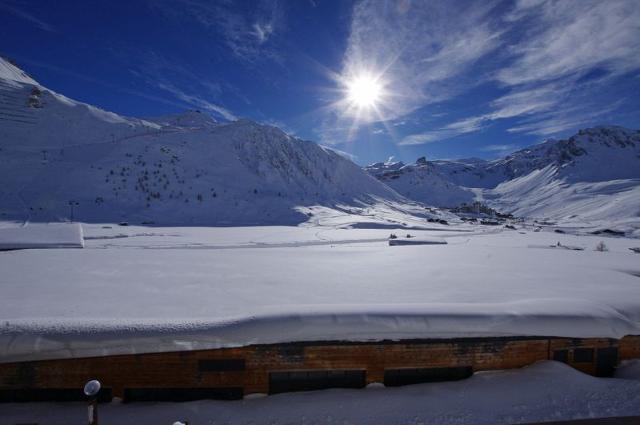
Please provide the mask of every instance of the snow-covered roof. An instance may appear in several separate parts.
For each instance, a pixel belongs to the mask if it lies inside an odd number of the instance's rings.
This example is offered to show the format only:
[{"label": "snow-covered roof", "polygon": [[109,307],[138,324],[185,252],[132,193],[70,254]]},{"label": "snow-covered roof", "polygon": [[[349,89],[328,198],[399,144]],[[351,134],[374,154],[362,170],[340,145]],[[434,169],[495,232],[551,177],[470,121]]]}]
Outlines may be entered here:
[{"label": "snow-covered roof", "polygon": [[60,248],[82,248],[84,244],[82,231],[82,227],[76,223],[53,223],[49,224],[37,223],[29,223],[19,226],[6,226],[0,227],[0,250],[29,249]]}]

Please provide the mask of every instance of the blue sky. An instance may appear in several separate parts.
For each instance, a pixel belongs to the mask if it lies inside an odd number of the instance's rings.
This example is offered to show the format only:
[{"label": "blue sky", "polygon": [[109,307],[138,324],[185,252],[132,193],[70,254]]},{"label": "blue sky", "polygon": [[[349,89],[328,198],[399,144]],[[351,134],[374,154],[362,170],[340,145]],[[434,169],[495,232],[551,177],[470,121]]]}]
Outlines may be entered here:
[{"label": "blue sky", "polygon": [[[121,114],[144,117],[195,109],[209,112],[218,119],[247,118],[276,125],[293,134],[348,153],[361,165],[393,157],[409,162],[424,154],[429,158],[496,157],[547,138],[569,136],[577,129],[606,123],[640,129],[640,0],[412,1],[265,0],[229,1],[181,0],[79,1],[0,0],[0,54],[10,57],[45,86],[71,97]],[[354,105],[348,88],[363,75],[375,83],[380,95],[372,105]]]}]

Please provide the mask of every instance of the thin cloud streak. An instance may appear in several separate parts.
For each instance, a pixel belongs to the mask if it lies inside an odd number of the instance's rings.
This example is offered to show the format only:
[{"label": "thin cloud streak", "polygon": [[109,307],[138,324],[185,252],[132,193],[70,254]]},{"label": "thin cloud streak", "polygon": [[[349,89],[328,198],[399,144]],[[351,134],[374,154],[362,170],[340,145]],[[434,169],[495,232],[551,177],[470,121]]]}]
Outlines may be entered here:
[{"label": "thin cloud streak", "polygon": [[514,144],[489,144],[491,145],[487,145],[480,149],[481,150],[486,152],[490,152],[494,153],[503,154],[512,152],[518,149],[518,145]]},{"label": "thin cloud streak", "polygon": [[55,28],[50,24],[42,20],[31,13],[27,12],[25,8],[26,4],[21,2],[13,1],[0,1],[0,10],[4,10],[12,14],[29,22],[39,29],[49,32],[56,32]]},{"label": "thin cloud streak", "polygon": [[226,46],[236,59],[249,63],[267,59],[279,61],[280,55],[276,46],[271,45],[270,40],[279,32],[285,31],[285,17],[284,8],[279,0],[256,0],[250,12],[242,13],[229,2],[215,2],[203,0],[181,0],[177,2],[166,0],[156,0],[149,3],[152,8],[168,18],[199,25],[208,31],[214,32],[222,37]]},{"label": "thin cloud streak", "polygon": [[[506,3],[468,6],[463,3],[386,2],[370,0],[361,2],[355,7],[351,35],[345,57],[345,69],[356,69],[364,63],[374,68],[384,66],[390,76],[390,91],[395,94],[391,107],[392,111],[382,117],[382,121],[403,118],[428,104],[450,100],[481,84],[490,84],[502,94],[477,108],[485,108],[486,112],[442,124],[438,128],[406,136],[399,141],[399,146],[432,143],[481,130],[500,120],[516,120],[509,132],[543,135],[555,134],[579,125],[587,125],[615,110],[611,107],[602,108],[600,99],[606,96],[607,88],[640,68],[640,2],[633,0],[525,0],[517,1],[505,8]],[[614,103],[619,108],[624,106],[624,98]]]},{"label": "thin cloud streak", "polygon": [[173,85],[167,82],[156,82],[157,87],[173,95],[178,99],[192,106],[200,109],[204,109],[210,112],[214,112],[225,119],[231,121],[237,120],[237,117],[229,110],[219,105],[212,103],[207,100],[195,95],[187,93]]},{"label": "thin cloud streak", "polygon": [[597,67],[604,68],[609,74],[618,75],[640,68],[640,55],[638,55],[638,42],[640,34],[640,3],[634,0],[609,0],[549,1],[519,1],[511,15],[514,25],[525,24],[529,28],[518,44],[510,47],[510,53],[515,56],[515,61],[496,75],[500,82],[511,85],[551,80],[578,73],[584,73]]},{"label": "thin cloud streak", "polygon": [[[214,100],[220,97],[224,91],[230,91],[236,94],[234,88],[226,86],[208,80],[198,75],[176,62],[168,60],[156,52],[145,52],[138,55],[139,66],[130,70],[132,74],[143,80],[149,85],[158,88],[171,95],[176,99],[191,107],[212,112],[216,117],[231,121],[236,120],[237,116],[229,109],[221,105]],[[183,83],[178,85],[178,81]]]}]

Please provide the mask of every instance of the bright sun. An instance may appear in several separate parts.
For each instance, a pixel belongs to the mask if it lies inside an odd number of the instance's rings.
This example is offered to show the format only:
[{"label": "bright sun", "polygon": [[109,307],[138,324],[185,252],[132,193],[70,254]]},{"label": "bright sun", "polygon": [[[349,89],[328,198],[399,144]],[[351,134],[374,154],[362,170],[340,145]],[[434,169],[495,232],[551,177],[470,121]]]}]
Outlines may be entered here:
[{"label": "bright sun", "polygon": [[382,92],[382,85],[374,78],[367,75],[361,75],[354,78],[347,82],[347,97],[350,102],[360,108],[367,108],[374,107],[380,99]]}]

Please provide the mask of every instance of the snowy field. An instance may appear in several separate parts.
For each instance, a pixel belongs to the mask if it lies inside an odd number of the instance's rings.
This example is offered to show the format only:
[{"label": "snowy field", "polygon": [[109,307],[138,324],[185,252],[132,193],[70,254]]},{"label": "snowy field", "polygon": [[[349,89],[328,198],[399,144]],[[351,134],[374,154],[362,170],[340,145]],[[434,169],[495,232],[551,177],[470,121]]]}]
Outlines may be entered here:
[{"label": "snowy field", "polygon": [[[524,227],[516,231],[494,226],[433,225],[429,230],[347,228],[344,218],[297,227],[176,228],[83,224],[85,249],[37,249],[0,252],[0,361],[6,361],[225,347],[296,340],[374,340],[411,338],[520,335],[618,338],[628,334],[640,334],[640,257],[628,248],[640,245],[636,239],[561,234]],[[389,247],[387,238],[392,231],[401,239],[408,233],[418,238],[439,238],[448,244]],[[605,253],[594,250],[601,241],[607,246]]]},{"label": "snowy field", "polygon": [[[124,425],[170,424],[177,420],[188,420],[190,425],[257,424],[282,425],[320,424],[345,425],[381,424],[434,425],[496,425],[585,418],[640,415],[640,364],[631,364],[625,369],[635,369],[635,374],[627,372],[624,378],[595,378],[577,371],[561,363],[546,361],[522,369],[476,373],[471,378],[457,382],[422,384],[404,387],[386,388],[377,385],[361,390],[342,390],[338,389],[315,392],[284,394],[238,401],[203,401],[183,403],[145,403],[123,404],[116,402],[99,406],[100,423]],[[36,423],[50,425],[82,424],[86,422],[86,405],[82,403],[31,403],[0,405],[0,425],[13,425],[17,423]]]}]

